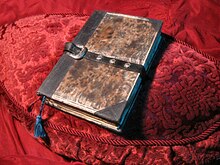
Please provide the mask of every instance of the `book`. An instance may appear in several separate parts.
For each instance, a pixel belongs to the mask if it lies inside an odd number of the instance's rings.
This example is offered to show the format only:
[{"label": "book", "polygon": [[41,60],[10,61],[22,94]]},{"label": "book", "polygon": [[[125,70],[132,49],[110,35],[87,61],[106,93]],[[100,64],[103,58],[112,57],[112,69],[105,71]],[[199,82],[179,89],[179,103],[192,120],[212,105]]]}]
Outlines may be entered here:
[{"label": "book", "polygon": [[95,11],[88,20],[72,42],[66,43],[63,54],[42,84],[37,92],[40,96],[46,96],[46,103],[51,106],[63,111],[117,132],[122,132],[123,128],[135,102],[137,96],[152,62],[161,39],[161,31],[162,21],[139,17],[115,13],[100,11]]}]

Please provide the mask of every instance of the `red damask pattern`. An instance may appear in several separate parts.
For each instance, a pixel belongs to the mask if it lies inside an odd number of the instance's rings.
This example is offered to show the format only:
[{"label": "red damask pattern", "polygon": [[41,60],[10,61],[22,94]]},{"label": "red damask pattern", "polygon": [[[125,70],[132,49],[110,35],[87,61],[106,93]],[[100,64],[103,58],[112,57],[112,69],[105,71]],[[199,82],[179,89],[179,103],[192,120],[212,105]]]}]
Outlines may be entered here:
[{"label": "red damask pattern", "polygon": [[[197,163],[204,164],[212,161],[220,157],[219,149],[219,131],[213,132],[219,127],[220,87],[219,63],[198,52],[186,45],[171,41],[161,57],[155,60],[160,64],[154,64],[152,68],[151,78],[145,84],[141,92],[133,113],[127,124],[127,134],[123,136],[117,135],[95,125],[75,117],[56,110],[47,106],[44,111],[43,118],[45,122],[45,127],[50,139],[50,144],[44,144],[52,150],[62,155],[91,164],[109,163],[118,164],[124,163],[129,164],[177,164],[188,163],[192,164]],[[15,117],[20,120],[32,135],[36,116],[39,112],[39,101],[35,104],[32,112],[28,112],[27,108],[33,101],[37,100],[36,91],[49,73],[61,55],[63,50],[64,43],[72,40],[88,18],[88,16],[66,15],[43,15],[25,18],[10,24],[0,27],[0,63],[1,99]]]}]

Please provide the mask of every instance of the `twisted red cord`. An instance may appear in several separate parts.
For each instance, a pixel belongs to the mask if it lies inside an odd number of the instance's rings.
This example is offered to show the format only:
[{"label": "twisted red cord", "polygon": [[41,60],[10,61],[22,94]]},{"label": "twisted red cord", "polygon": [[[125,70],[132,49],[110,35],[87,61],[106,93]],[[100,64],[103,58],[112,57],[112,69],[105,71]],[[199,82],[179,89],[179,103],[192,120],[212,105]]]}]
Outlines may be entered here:
[{"label": "twisted red cord", "polygon": [[212,61],[217,65],[219,66],[220,65],[220,61],[218,60],[214,57],[213,57],[202,51],[197,48],[196,48],[191,45],[190,45],[187,43],[183,41],[179,40],[175,38],[174,37],[174,41],[176,41],[176,42],[186,46],[194,50],[205,57]]},{"label": "twisted red cord", "polygon": [[210,127],[202,133],[200,135],[193,137],[181,139],[157,140],[135,140],[117,139],[110,139],[103,137],[96,136],[91,134],[85,133],[77,130],[64,127],[55,125],[49,122],[47,122],[47,126],[52,128],[55,130],[60,131],[73,135],[85,138],[87,138],[94,141],[112,145],[124,146],[129,145],[149,146],[166,146],[181,145],[185,145],[191,143],[197,142],[205,139],[213,133],[216,129],[220,127],[220,121],[218,121],[215,123]]}]

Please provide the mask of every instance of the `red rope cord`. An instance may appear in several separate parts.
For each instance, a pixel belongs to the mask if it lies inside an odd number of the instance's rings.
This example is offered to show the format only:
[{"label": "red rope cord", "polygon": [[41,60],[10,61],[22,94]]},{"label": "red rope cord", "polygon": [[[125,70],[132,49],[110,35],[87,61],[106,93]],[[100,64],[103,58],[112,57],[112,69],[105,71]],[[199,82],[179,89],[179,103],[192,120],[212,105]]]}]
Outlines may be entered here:
[{"label": "red rope cord", "polygon": [[[53,13],[39,14],[40,15],[49,15],[47,16],[52,15],[69,15],[82,16],[88,16],[89,18],[89,15],[88,14],[80,13],[70,13],[72,12],[68,13],[69,12],[65,13]],[[35,14],[35,16],[36,16],[36,15]],[[31,17],[31,16],[30,15],[30,17]]]},{"label": "red rope cord", "polygon": [[104,137],[95,136],[91,134],[85,133],[77,130],[64,127],[55,125],[49,122],[47,122],[47,125],[55,130],[60,131],[73,135],[81,137],[87,138],[94,141],[112,145],[123,146],[129,145],[148,146],[166,146],[181,145],[185,145],[191,143],[197,142],[205,139],[213,133],[216,129],[220,127],[220,121],[218,121],[215,123],[210,127],[202,133],[200,135],[193,137],[181,139],[177,139],[161,140],[135,140],[117,139],[108,139]]},{"label": "red rope cord", "polygon": [[183,41],[179,40],[175,38],[174,37],[174,41],[181,44],[186,46],[194,50],[205,57],[212,61],[217,65],[219,66],[220,65],[220,61],[214,57],[213,57],[202,51],[197,48],[196,48],[191,45],[190,45],[187,43]]},{"label": "red rope cord", "polygon": [[[206,139],[209,136],[216,130],[220,127],[220,121],[218,121],[215,123],[210,127],[202,133],[200,135],[193,137],[181,139],[158,140],[136,140],[116,139],[110,139],[103,137],[101,137],[94,135],[82,132],[78,130],[57,125],[54,124],[50,122],[46,122],[46,126],[51,128],[57,131],[59,131],[70,134],[71,135],[77,136],[98,142],[99,142],[112,145],[123,146],[129,145],[140,146],[166,146],[181,145],[185,145],[191,143],[192,143]],[[3,90],[8,98],[18,111],[22,111],[24,115],[26,115],[30,118],[34,119],[35,116],[32,114],[27,112],[9,93],[2,82],[0,82],[0,86]]]}]

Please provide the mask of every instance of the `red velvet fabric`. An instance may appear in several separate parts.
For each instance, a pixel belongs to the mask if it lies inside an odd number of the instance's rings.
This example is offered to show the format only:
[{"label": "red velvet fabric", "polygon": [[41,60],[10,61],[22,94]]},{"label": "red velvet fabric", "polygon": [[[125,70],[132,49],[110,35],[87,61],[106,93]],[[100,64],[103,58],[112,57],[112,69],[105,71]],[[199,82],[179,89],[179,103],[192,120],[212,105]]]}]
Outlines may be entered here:
[{"label": "red velvet fabric", "polygon": [[103,10],[122,13],[154,18],[164,20],[163,32],[186,42],[195,47],[219,59],[220,43],[219,45],[220,33],[219,35],[220,27],[219,21],[220,19],[220,2],[216,0],[177,0],[147,0],[149,1],[141,0],[93,0],[92,2],[89,0],[64,0],[66,1],[59,0],[55,1],[31,0],[28,1],[24,0],[10,0],[4,1],[4,0],[0,2],[0,24],[4,24],[28,16],[40,14],[63,13],[79,13],[89,15],[95,10]]},{"label": "red velvet fabric", "polygon": [[[20,123],[19,121],[15,120],[14,119],[8,112],[8,107],[5,106],[4,99],[2,99],[3,96],[1,95],[1,100],[0,107],[1,105],[0,118],[1,123],[0,126],[0,130],[1,134],[0,139],[0,163],[1,165],[22,164],[22,165],[27,164],[44,164],[48,165],[57,164],[63,164],[61,165],[69,164],[68,162],[64,161],[64,159],[56,154],[51,152],[49,149],[42,145],[37,142],[34,138],[30,136],[26,130]],[[79,165],[84,163],[77,162],[74,162],[74,164]]]},{"label": "red velvet fabric", "polygon": [[[1,92],[1,101],[2,133],[6,132],[7,136],[2,135],[2,139],[8,147],[5,152],[4,146],[1,146],[1,153],[5,153],[2,159],[7,160],[13,158],[8,154],[17,156],[16,160],[34,162],[37,158],[44,163],[60,162],[64,161],[52,152],[66,156],[72,160],[82,161],[86,163],[110,163],[119,164],[123,163],[166,164],[198,163],[199,164],[210,163],[220,158],[219,147],[219,108],[220,104],[219,67],[218,55],[219,51],[219,35],[216,30],[220,25],[212,18],[213,24],[207,27],[205,23],[212,15],[216,14],[215,19],[219,17],[214,1],[204,2],[204,4],[194,1],[185,2],[181,1],[174,2],[164,1],[135,1],[119,1],[115,2],[101,1],[96,1],[92,4],[79,2],[62,2],[29,1],[25,6],[23,1],[11,1],[0,4],[4,10],[0,14],[3,18],[1,23],[10,22],[15,19],[38,13],[70,12],[90,14],[95,9],[115,11],[164,20],[163,32],[192,44],[195,48],[179,41],[170,43],[161,57],[157,59],[158,65],[154,64],[151,78],[142,90],[133,115],[128,124],[127,136],[119,136],[92,124],[48,107],[44,110],[45,128],[50,138],[50,144],[44,144],[53,151],[50,152],[34,140],[27,134],[26,129],[33,137],[33,130],[35,118],[38,113],[39,102],[36,103],[31,114],[27,110],[27,106],[37,99],[35,93],[62,53],[64,42],[72,40],[89,16],[83,14],[69,15],[64,14],[52,15],[43,15],[26,18],[10,24],[4,25],[0,28],[1,38],[0,43],[1,63],[0,68]],[[205,13],[206,9],[198,7],[202,6],[213,7],[212,12]],[[8,115],[7,111],[20,122],[15,121]],[[29,151],[28,146],[33,145],[36,150]],[[26,135],[30,139],[26,141],[26,146],[20,139],[27,139]],[[6,15],[2,15],[6,9],[11,9]],[[207,53],[200,53],[201,49]]]}]

